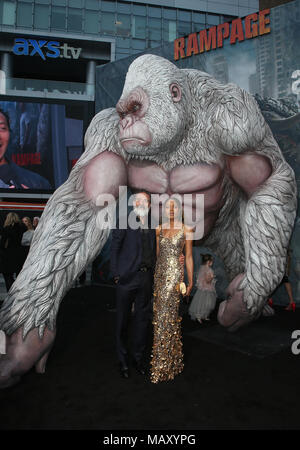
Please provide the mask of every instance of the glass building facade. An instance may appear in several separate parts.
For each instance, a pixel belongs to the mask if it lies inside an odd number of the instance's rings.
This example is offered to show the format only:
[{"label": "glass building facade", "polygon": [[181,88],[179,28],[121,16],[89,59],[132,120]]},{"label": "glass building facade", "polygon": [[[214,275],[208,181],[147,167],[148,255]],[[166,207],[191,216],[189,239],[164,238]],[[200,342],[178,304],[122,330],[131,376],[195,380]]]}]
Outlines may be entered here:
[{"label": "glass building facade", "polygon": [[0,26],[2,31],[16,30],[54,33],[70,33],[92,38],[97,36],[115,38],[115,59],[117,59],[141,52],[148,48],[156,47],[172,41],[176,38],[223,22],[230,21],[233,17],[246,15],[259,9],[258,0],[233,0],[203,1],[199,0],[183,1],[168,0],[164,1],[153,1],[149,4],[135,1],[88,0],[1,0],[0,7]]}]

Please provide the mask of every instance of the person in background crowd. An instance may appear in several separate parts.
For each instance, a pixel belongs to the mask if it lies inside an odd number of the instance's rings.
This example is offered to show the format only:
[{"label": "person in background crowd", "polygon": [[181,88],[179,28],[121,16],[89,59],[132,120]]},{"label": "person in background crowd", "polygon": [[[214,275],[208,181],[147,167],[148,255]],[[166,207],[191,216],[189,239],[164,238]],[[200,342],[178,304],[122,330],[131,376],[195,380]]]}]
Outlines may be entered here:
[{"label": "person in background crowd", "polygon": [[24,263],[29,251],[34,232],[34,229],[30,218],[28,217],[24,217],[23,216],[22,221],[26,228],[26,230],[23,234],[21,244],[23,248],[24,252],[23,259],[24,259],[23,263]]},{"label": "person in background crowd", "polygon": [[199,323],[202,323],[202,319],[209,320],[209,316],[215,307],[216,303],[216,297],[215,282],[216,282],[213,270],[211,268],[213,264],[213,259],[212,255],[208,254],[204,254],[202,257],[202,264],[199,273],[197,283],[197,290],[193,298],[189,308],[189,314],[193,320],[198,320]]},{"label": "person in background crowd", "polygon": [[20,220],[19,216],[15,213],[10,212],[7,216],[5,221],[0,243],[1,259],[1,271],[3,274],[6,286],[8,292],[14,281],[14,273],[17,276],[21,269],[23,263],[21,241],[24,230],[22,222]]},{"label": "person in background crowd", "polygon": [[33,218],[33,222],[32,222],[34,230],[36,229],[39,223],[40,217],[36,216]]}]

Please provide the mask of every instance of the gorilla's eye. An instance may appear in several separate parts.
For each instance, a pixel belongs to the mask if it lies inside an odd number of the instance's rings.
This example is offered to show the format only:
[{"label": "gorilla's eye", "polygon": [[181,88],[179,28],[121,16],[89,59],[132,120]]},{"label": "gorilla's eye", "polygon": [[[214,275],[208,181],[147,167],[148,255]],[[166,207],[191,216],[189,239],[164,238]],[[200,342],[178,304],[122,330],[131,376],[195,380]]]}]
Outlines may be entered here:
[{"label": "gorilla's eye", "polygon": [[130,108],[131,112],[136,112],[140,110],[141,108],[141,104],[137,103],[134,103]]}]

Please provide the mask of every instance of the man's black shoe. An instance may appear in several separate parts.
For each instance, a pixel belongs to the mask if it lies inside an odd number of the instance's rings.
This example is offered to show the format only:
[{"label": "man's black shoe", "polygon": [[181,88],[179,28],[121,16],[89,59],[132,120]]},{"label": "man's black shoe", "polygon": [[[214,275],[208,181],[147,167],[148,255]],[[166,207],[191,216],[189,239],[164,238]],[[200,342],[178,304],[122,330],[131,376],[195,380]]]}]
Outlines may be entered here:
[{"label": "man's black shoe", "polygon": [[136,363],[134,366],[136,370],[140,375],[145,376],[146,374],[146,370],[144,366],[140,363]]},{"label": "man's black shoe", "polygon": [[120,366],[120,373],[122,377],[123,378],[128,379],[130,375],[129,376],[129,371],[128,367],[124,366]]}]

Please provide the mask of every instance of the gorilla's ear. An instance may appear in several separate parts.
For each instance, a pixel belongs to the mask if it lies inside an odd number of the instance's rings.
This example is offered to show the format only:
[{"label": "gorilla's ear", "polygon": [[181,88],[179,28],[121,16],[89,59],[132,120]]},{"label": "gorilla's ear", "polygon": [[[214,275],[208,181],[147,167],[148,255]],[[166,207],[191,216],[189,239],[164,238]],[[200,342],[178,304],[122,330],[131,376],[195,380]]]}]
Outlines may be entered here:
[{"label": "gorilla's ear", "polygon": [[172,83],[169,88],[170,90],[173,102],[175,103],[180,101],[182,96],[182,92],[180,86],[176,83]]}]

